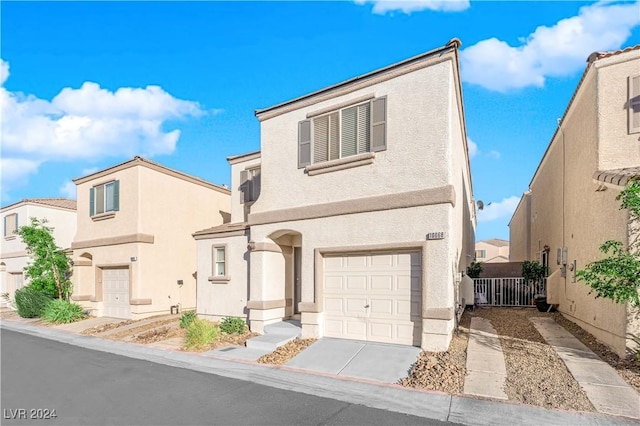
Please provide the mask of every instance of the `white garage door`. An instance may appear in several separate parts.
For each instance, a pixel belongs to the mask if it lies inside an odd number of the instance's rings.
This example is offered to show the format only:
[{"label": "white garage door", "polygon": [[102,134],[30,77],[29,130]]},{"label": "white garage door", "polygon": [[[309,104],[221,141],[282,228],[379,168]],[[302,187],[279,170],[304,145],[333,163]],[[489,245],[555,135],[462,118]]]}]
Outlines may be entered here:
[{"label": "white garage door", "polygon": [[419,252],[389,253],[354,255],[324,256],[324,336],[331,337],[420,346],[421,327],[421,256]]},{"label": "white garage door", "polygon": [[129,294],[129,268],[104,268],[102,272],[103,300],[103,315],[109,317],[129,319],[131,316]]}]

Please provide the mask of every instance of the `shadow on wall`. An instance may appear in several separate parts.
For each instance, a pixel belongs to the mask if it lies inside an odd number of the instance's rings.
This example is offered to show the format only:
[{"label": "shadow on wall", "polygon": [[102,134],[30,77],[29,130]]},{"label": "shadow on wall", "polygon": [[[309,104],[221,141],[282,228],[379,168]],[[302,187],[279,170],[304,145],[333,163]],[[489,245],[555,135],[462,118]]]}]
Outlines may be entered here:
[{"label": "shadow on wall", "polygon": [[522,277],[522,266],[523,262],[506,262],[504,263],[482,263],[483,269],[479,277],[482,278],[501,278]]}]

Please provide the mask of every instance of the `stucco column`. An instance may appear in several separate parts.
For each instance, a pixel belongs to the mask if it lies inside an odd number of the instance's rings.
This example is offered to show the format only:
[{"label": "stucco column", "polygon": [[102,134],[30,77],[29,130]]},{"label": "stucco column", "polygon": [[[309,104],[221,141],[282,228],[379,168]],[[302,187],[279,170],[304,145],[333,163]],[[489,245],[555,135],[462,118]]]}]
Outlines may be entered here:
[{"label": "stucco column", "polygon": [[247,307],[249,311],[249,325],[251,330],[258,333],[264,333],[264,327],[269,324],[280,321],[284,318],[286,302],[285,293],[285,260],[281,248],[271,240],[259,242],[252,241],[249,243],[250,253],[250,292]]},{"label": "stucco column", "polygon": [[421,348],[426,351],[446,351],[449,346],[455,326],[454,285],[453,267],[449,263],[447,256],[449,244],[447,239],[428,242],[422,252],[423,277],[422,310],[422,331]]}]

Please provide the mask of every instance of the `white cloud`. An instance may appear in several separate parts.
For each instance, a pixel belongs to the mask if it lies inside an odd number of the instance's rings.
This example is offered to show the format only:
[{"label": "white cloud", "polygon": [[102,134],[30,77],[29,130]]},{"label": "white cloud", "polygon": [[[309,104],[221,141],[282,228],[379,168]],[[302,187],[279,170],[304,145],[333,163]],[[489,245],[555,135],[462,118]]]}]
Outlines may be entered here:
[{"label": "white cloud", "polygon": [[491,150],[488,154],[487,152],[487,156],[494,159],[500,159],[501,157],[501,153],[495,150]]},{"label": "white cloud", "polygon": [[478,151],[478,149],[477,145],[472,139],[468,137],[467,139],[468,143],[468,147],[469,155],[470,159],[475,157]]},{"label": "white cloud", "polygon": [[640,25],[639,3],[615,3],[603,1],[580,8],[578,15],[561,20],[551,27],[541,26],[522,40],[520,46],[510,46],[507,42],[493,38],[484,40],[461,51],[462,78],[465,82],[479,85],[491,90],[502,92],[529,86],[543,87],[547,77],[558,77],[570,75],[584,68],[587,57],[591,52],[618,49],[629,37],[633,28]]},{"label": "white cloud", "polygon": [[416,0],[412,1],[402,0],[356,0],[355,3],[361,5],[368,3],[373,3],[372,12],[376,14],[385,14],[389,12],[400,11],[406,14],[427,10],[447,12],[455,12],[467,9],[470,5],[469,0]]},{"label": "white cloud", "polygon": [[516,196],[512,196],[507,198],[506,198],[499,202],[485,203],[484,209],[478,211],[477,216],[478,222],[487,222],[510,217],[512,216],[521,198]]},{"label": "white cloud", "polygon": [[0,161],[0,176],[2,184],[1,186],[2,190],[1,195],[2,198],[8,198],[8,193],[11,188],[25,185],[27,183],[29,175],[36,173],[41,162],[26,159],[6,157],[4,152]]},{"label": "white cloud", "polygon": [[60,193],[65,197],[71,199],[76,199],[77,195],[76,189],[76,185],[71,181],[66,181],[60,189]]},{"label": "white cloud", "polygon": [[8,79],[9,75],[9,66],[8,62],[5,61],[0,58],[0,86],[3,86],[6,80]]},{"label": "white cloud", "polygon": [[[199,116],[206,113],[198,103],[175,98],[158,86],[148,86],[144,88],[120,88],[114,91],[107,90],[92,82],[85,82],[79,89],[65,87],[50,101],[17,92],[11,92],[0,86],[0,111],[2,122],[2,147],[3,157],[26,161],[36,166],[23,173],[23,177],[36,171],[39,164],[46,161],[90,160],[108,156],[132,156],[137,155],[150,156],[173,153],[180,135],[180,129],[165,130],[167,121]],[[2,82],[8,77],[9,63],[0,60],[0,70]],[[10,188],[16,180],[3,177],[3,186]]]}]

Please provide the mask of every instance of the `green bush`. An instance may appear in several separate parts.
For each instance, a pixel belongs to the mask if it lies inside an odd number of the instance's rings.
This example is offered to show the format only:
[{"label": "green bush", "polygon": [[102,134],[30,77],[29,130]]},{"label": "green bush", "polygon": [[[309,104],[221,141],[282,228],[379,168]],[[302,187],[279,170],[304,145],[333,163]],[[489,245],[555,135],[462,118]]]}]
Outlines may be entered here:
[{"label": "green bush", "polygon": [[84,318],[86,316],[83,309],[79,304],[60,299],[55,299],[48,302],[42,313],[42,319],[51,323],[64,324],[74,322]]},{"label": "green bush", "polygon": [[14,297],[18,314],[18,315],[24,318],[36,318],[41,316],[45,307],[52,299],[42,292],[34,289],[29,286],[16,290]]},{"label": "green bush", "polygon": [[219,335],[219,328],[215,327],[212,323],[206,320],[195,318],[189,325],[187,328],[186,349],[191,350],[203,350],[209,348],[211,344]]},{"label": "green bush", "polygon": [[181,328],[188,328],[188,327],[197,317],[197,316],[196,312],[192,311],[187,311],[182,314],[179,324]]},{"label": "green bush", "polygon": [[236,317],[227,317],[223,318],[220,324],[220,330],[225,333],[230,334],[241,334],[245,332],[245,322],[243,319]]}]

